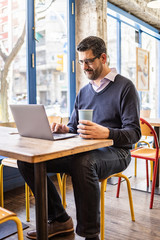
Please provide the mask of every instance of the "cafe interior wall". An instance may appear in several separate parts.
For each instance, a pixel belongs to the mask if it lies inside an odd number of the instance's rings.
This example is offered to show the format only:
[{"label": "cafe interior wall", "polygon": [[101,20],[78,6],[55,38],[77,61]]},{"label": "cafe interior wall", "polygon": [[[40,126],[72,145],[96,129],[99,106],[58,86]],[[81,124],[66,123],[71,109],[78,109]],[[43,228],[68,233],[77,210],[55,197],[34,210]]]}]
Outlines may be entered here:
[{"label": "cafe interior wall", "polygon": [[[84,38],[90,35],[95,35],[100,37],[103,38],[107,45],[107,23],[106,21],[107,17],[106,0],[78,0],[76,1],[75,10],[76,8],[75,12],[76,20],[75,18],[76,24],[76,45]],[[84,74],[79,65],[78,63],[76,66],[76,80],[77,78],[76,87],[76,93],[78,93],[79,89],[87,83],[88,81],[84,75]],[[78,59],[78,55],[77,54],[76,59]]]},{"label": "cafe interior wall", "polygon": [[[107,7],[106,9],[107,4],[107,0],[77,0],[75,8],[76,24],[76,45],[84,38],[90,35],[95,35],[103,38],[107,45]],[[145,22],[156,28],[160,31],[160,9],[152,9],[147,7],[148,0],[109,0],[109,2],[115,5],[125,11],[131,14]],[[78,93],[79,89],[83,86],[88,82],[83,72],[78,64],[76,64],[76,93]],[[78,55],[75,57],[78,58]]]}]

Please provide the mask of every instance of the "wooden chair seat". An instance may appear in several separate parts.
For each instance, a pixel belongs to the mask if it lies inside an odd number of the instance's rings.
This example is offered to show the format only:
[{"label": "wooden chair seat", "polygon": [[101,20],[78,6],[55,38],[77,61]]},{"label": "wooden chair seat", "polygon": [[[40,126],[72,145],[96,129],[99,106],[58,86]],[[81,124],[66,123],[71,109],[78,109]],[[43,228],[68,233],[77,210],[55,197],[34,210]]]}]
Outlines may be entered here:
[{"label": "wooden chair seat", "polygon": [[[132,152],[131,150],[132,156],[132,157],[141,158],[145,158],[146,156],[148,160],[154,160],[156,156],[156,149],[148,148],[138,148],[136,149]],[[160,150],[159,153],[160,155]]]},{"label": "wooden chair seat", "polygon": [[15,213],[1,207],[0,208],[0,224],[1,224],[10,220],[14,221],[15,222],[17,226],[18,236],[18,240],[22,240],[24,239],[23,236],[23,230],[21,221],[19,219]]},{"label": "wooden chair seat", "polygon": [[5,166],[16,168],[18,168],[17,161],[16,159],[10,158],[4,158],[1,162],[2,165]]}]

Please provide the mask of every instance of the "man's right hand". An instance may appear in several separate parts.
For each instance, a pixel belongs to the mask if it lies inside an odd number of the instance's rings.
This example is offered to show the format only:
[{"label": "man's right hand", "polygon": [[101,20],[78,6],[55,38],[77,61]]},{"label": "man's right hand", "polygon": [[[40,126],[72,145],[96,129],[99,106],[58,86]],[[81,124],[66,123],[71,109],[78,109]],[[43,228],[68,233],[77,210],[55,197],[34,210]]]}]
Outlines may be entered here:
[{"label": "man's right hand", "polygon": [[66,125],[62,124],[52,123],[51,128],[52,132],[61,133],[68,133],[69,131],[69,129]]}]

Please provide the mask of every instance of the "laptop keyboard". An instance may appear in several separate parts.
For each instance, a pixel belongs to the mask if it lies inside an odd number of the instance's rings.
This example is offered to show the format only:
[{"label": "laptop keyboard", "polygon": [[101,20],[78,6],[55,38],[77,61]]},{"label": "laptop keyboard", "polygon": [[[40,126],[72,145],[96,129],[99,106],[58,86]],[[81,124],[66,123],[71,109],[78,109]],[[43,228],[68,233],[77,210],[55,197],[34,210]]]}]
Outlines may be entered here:
[{"label": "laptop keyboard", "polygon": [[77,136],[77,134],[71,133],[53,133],[53,138],[56,139],[63,139]]}]

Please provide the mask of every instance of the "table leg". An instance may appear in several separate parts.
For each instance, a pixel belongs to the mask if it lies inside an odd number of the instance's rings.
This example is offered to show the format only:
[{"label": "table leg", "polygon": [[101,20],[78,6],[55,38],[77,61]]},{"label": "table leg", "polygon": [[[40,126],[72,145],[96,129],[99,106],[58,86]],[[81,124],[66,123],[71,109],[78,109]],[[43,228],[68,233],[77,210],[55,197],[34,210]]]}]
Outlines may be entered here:
[{"label": "table leg", "polygon": [[48,240],[48,230],[47,226],[48,216],[48,211],[47,192],[47,182],[46,167],[46,163],[44,162],[40,163],[36,163],[34,164],[35,178],[35,192],[36,210],[36,220],[37,238],[39,240]]}]

